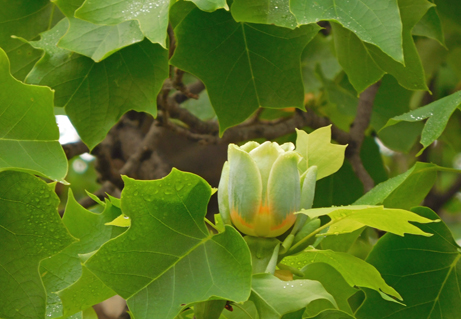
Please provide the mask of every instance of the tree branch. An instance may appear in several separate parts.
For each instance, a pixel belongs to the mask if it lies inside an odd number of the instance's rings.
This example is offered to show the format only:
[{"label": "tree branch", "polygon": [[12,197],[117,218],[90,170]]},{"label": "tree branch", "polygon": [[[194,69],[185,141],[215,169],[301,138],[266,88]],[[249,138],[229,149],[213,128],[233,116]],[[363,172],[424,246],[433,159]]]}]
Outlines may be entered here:
[{"label": "tree branch", "polygon": [[89,150],[87,146],[82,141],[78,141],[78,142],[63,144],[62,147],[65,153],[68,160],[69,160],[76,156],[89,152]]},{"label": "tree branch", "polygon": [[353,170],[364,186],[364,192],[366,193],[374,187],[374,181],[364,167],[360,155],[361,147],[365,136],[365,132],[369,125],[371,117],[374,100],[380,86],[380,82],[378,82],[365,89],[360,95],[357,109],[357,113],[349,133],[350,137],[349,147],[347,148],[346,153],[351,163]]}]

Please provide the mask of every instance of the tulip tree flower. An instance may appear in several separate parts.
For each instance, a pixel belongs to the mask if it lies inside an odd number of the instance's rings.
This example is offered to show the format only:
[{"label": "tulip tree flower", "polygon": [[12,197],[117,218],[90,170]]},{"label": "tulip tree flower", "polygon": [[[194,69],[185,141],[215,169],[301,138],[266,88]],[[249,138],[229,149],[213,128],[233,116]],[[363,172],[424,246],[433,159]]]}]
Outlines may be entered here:
[{"label": "tulip tree flower", "polygon": [[[279,144],[275,142],[265,142],[261,144],[253,141],[247,143],[240,147],[234,144],[229,144],[228,155],[228,161],[224,165],[218,190],[218,198],[220,213],[225,224],[232,224],[244,234],[257,237],[276,237],[282,235],[296,223],[292,232],[292,236],[304,226],[306,216],[298,218],[294,213],[302,209],[308,209],[312,206],[315,189],[315,183],[318,178],[318,171],[326,176],[337,170],[341,165],[336,164],[339,158],[342,164],[345,146],[334,145],[330,143],[330,128],[326,127],[308,134],[303,131],[298,131],[298,149],[291,143]],[[322,162],[321,158],[331,159],[332,152],[335,157],[333,166],[329,163]],[[321,139],[321,143],[308,140],[312,135]],[[327,152],[329,154],[314,154],[317,148],[320,153]],[[340,147],[340,155],[337,155],[338,147]],[[328,138],[327,146],[323,141]],[[309,142],[315,146],[310,147]]]}]

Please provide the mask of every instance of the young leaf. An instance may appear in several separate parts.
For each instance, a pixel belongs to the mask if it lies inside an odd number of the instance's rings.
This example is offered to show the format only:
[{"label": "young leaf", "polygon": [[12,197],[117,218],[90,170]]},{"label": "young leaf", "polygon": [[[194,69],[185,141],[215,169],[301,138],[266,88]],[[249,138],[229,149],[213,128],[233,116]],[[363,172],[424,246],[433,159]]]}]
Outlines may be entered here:
[{"label": "young leaf", "polygon": [[109,56],[122,48],[141,41],[145,38],[139,27],[137,21],[128,21],[113,26],[103,25],[98,25],[74,17],[75,11],[84,1],[60,0],[56,0],[55,3],[65,15],[69,21],[69,27],[67,31],[59,41],[58,46],[65,49],[76,52],[89,57],[98,62]]},{"label": "young leaf", "polygon": [[49,88],[24,84],[13,78],[10,73],[8,57],[4,51],[0,48],[0,98],[1,102],[0,107],[0,172],[9,169],[21,170],[63,182],[67,172],[67,162],[65,154],[58,141],[59,133],[53,110],[53,92]]},{"label": "young leaf", "polygon": [[57,47],[57,42],[66,31],[68,22],[64,19],[51,30],[43,33],[41,41],[29,42],[35,47],[44,50],[44,55],[27,77],[27,83],[46,85],[56,89],[55,106],[65,106],[66,112],[84,142],[91,150],[104,138],[109,130],[125,112],[130,110],[143,111],[156,116],[156,97],[162,86],[164,80],[168,75],[167,51],[147,40],[130,46],[113,54],[98,64],[88,58]]},{"label": "young leaf", "polygon": [[121,213],[120,209],[115,207],[108,201],[102,214],[93,213],[80,206],[74,197],[70,189],[65,212],[62,221],[72,235],[80,241],[69,246],[57,255],[43,261],[40,266],[40,272],[48,294],[47,303],[47,316],[53,318],[60,316],[66,317],[104,300],[115,294],[112,290],[104,286],[86,285],[86,289],[77,295],[71,288],[72,298],[67,299],[59,298],[56,292],[60,291],[69,287],[71,283],[76,282],[82,275],[82,268],[79,254],[84,254],[92,252],[96,250],[107,241],[121,233],[124,229],[117,227],[105,226],[105,223],[112,220]]},{"label": "young leaf", "polygon": [[[422,230],[435,234],[429,238],[418,236],[407,236],[403,237],[387,234],[380,239],[369,256],[367,260],[381,272],[386,281],[397,289],[401,294],[407,307],[394,303],[387,303],[374,293],[366,291],[367,298],[362,306],[356,313],[357,318],[364,319],[372,319],[393,318],[397,319],[416,318],[457,318],[461,312],[461,296],[459,288],[461,265],[458,261],[461,259],[460,250],[447,226],[443,222],[421,225]],[[438,218],[436,214],[428,208],[418,207],[412,211],[426,218]]]},{"label": "young leaf", "polygon": [[305,307],[314,300],[325,299],[332,303],[333,306],[336,306],[336,302],[332,295],[327,292],[320,282],[312,280],[304,280],[282,281],[270,274],[258,274],[253,276],[252,291],[250,298],[254,303],[257,309],[260,318],[269,319],[281,319],[284,314],[296,311]]},{"label": "young leaf", "polygon": [[420,204],[432,187],[437,176],[437,171],[461,172],[460,170],[441,167],[431,163],[425,163],[417,162],[414,166],[407,171],[375,186],[372,190],[361,197],[353,204],[358,205],[375,205],[382,204],[387,207],[409,209]]},{"label": "young leaf", "polygon": [[301,130],[297,130],[296,150],[303,158],[299,165],[301,171],[305,171],[308,167],[317,166],[317,180],[321,179],[334,173],[339,170],[343,163],[345,150],[348,145],[339,145],[331,143],[331,125],[329,126],[323,127],[316,130],[309,134]]},{"label": "young leaf", "polygon": [[358,258],[346,253],[336,252],[329,250],[319,250],[314,249],[310,250],[306,250],[302,253],[294,256],[288,256],[283,259],[283,263],[297,268],[304,267],[314,263],[325,263],[331,266],[337,270],[351,287],[355,286],[369,288],[378,291],[382,291],[387,294],[402,300],[402,298],[399,293],[385,282],[376,268],[368,263]]},{"label": "young leaf", "polygon": [[421,143],[423,147],[416,156],[418,156],[443,133],[448,121],[455,110],[461,106],[461,90],[450,95],[433,102],[429,104],[404,114],[391,118],[384,127],[385,128],[396,124],[402,121],[411,122],[417,122],[428,118],[421,133]]},{"label": "young leaf", "polygon": [[2,245],[2,252],[0,256],[0,281],[2,289],[0,301],[0,318],[45,318],[46,304],[46,292],[42,282],[43,275],[39,270],[40,261],[53,256],[77,240],[69,234],[64,226],[57,211],[59,199],[52,189],[42,180],[32,175],[20,172],[7,171],[0,173],[0,241]]},{"label": "young leaf", "polygon": [[322,20],[328,20],[337,22],[354,33],[364,42],[372,44],[378,47],[386,54],[399,63],[403,63],[402,40],[402,24],[400,20],[399,8],[396,1],[390,0],[382,0],[378,2],[371,0],[358,0],[342,1],[326,0],[322,1],[308,0],[291,0],[290,3],[291,10],[294,14],[299,24],[315,23]]},{"label": "young leaf", "polygon": [[[172,64],[200,78],[206,86],[211,102],[219,120],[221,133],[226,129],[243,121],[260,107],[277,108],[296,107],[303,109],[304,94],[300,70],[300,58],[302,51],[305,46],[320,29],[317,25],[304,26],[295,30],[291,30],[270,25],[257,25],[235,22],[229,12],[221,10],[211,13],[206,13],[198,9],[194,9],[189,12],[175,28],[177,47],[171,61]],[[210,30],[204,34],[202,30]]]},{"label": "young leaf", "polygon": [[[242,237],[231,226],[226,226],[225,232],[213,236],[208,231],[204,222],[207,204],[211,194],[211,188],[204,180],[193,174],[180,172],[174,169],[165,179],[150,181],[138,181],[124,177],[125,186],[121,197],[122,210],[131,220],[131,227],[122,235],[104,245],[91,257],[86,261],[85,266],[108,286],[127,300],[130,310],[136,318],[173,318],[188,304],[204,301],[213,296],[219,298],[240,302],[246,300],[250,294],[251,271],[250,253]],[[113,262],[107,262],[110,257]]]},{"label": "young leaf", "polygon": [[331,218],[329,230],[321,235],[336,235],[346,233],[350,233],[365,226],[369,226],[375,228],[402,236],[406,233],[411,234],[427,236],[431,236],[432,234],[423,232],[417,227],[408,222],[429,223],[440,221],[439,219],[435,220],[431,220],[420,216],[409,211],[400,209],[390,209],[379,206],[352,205],[352,206],[333,207],[323,208],[316,208],[307,210],[303,210],[299,212],[305,214],[311,218],[327,215]]}]

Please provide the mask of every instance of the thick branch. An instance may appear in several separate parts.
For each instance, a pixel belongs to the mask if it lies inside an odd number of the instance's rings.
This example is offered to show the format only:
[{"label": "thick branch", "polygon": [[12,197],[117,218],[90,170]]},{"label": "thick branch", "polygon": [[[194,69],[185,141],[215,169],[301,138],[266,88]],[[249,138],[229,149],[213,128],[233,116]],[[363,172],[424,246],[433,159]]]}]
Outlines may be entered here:
[{"label": "thick branch", "polygon": [[374,187],[374,181],[364,167],[360,155],[361,147],[365,136],[365,132],[369,125],[371,117],[374,100],[381,82],[377,82],[362,92],[359,99],[356,116],[350,130],[350,144],[346,152],[355,173],[362,183],[364,187],[364,191],[367,192]]}]

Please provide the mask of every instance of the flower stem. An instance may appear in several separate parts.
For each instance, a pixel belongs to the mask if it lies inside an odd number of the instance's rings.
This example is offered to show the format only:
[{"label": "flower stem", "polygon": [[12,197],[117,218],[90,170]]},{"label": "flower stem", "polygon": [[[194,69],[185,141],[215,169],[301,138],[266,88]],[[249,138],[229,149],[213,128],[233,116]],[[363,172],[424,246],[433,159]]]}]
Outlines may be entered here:
[{"label": "flower stem", "polygon": [[292,252],[298,247],[323,230],[331,226],[335,221],[331,220],[331,221],[322,226],[318,228],[314,231],[305,237],[295,244],[296,245],[291,246],[291,249],[284,255],[290,255],[290,252]]}]

